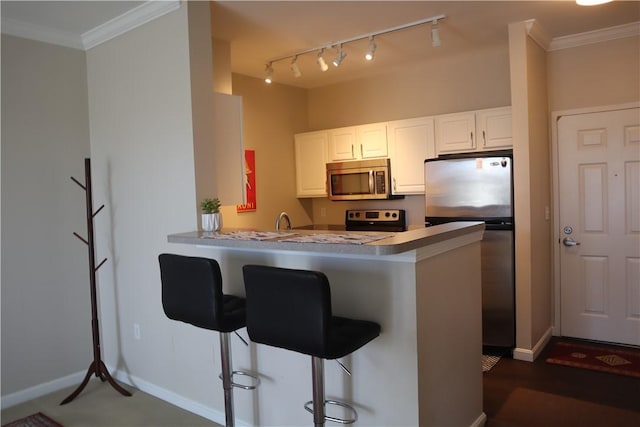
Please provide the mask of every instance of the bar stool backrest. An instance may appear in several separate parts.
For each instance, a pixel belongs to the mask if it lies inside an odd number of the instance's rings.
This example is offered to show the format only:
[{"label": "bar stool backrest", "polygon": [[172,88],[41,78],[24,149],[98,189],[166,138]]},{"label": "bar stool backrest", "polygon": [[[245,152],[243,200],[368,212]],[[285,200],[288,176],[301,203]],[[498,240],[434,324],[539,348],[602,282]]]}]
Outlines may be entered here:
[{"label": "bar stool backrest", "polygon": [[323,355],[326,351],[330,325],[332,316],[330,287],[327,277],[321,272],[305,270],[299,270],[257,265],[244,265],[243,270],[247,303],[247,330],[252,341],[286,349],[309,355]]},{"label": "bar stool backrest", "polygon": [[218,262],[212,259],[171,254],[160,254],[159,258],[162,286],[162,303],[165,314],[170,319],[185,322],[204,329],[220,331],[224,329],[224,315],[221,271]]}]

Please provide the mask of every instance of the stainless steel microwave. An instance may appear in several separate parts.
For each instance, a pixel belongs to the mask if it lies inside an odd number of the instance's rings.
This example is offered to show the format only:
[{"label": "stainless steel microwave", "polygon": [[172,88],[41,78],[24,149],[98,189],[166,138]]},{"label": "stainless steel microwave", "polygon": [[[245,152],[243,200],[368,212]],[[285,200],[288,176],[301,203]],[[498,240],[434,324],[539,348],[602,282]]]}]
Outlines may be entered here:
[{"label": "stainless steel microwave", "polygon": [[355,200],[378,199],[387,199],[391,198],[391,188],[390,165],[389,159],[371,159],[373,160],[354,161],[335,163],[326,163],[327,174],[328,196],[330,200]]}]

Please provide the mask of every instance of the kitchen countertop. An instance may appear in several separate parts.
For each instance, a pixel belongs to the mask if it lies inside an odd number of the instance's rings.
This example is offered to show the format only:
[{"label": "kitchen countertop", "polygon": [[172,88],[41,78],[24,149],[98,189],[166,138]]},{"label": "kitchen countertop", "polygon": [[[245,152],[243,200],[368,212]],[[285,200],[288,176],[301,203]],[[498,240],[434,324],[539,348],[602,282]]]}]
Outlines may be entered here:
[{"label": "kitchen countertop", "polygon": [[238,229],[224,228],[217,233],[198,231],[173,234],[168,236],[168,242],[208,246],[243,249],[276,250],[363,255],[391,255],[413,250],[430,245],[484,230],[484,222],[454,222],[430,227],[413,229],[403,232],[366,232],[306,229],[283,230],[278,232],[252,229]]}]

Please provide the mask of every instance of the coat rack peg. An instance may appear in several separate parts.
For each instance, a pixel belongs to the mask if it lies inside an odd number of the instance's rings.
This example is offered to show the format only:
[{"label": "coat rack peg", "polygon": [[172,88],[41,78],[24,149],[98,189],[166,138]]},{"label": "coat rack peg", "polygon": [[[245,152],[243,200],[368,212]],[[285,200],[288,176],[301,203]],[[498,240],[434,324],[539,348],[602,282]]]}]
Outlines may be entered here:
[{"label": "coat rack peg", "polygon": [[95,270],[97,271],[107,260],[107,258],[105,258],[96,266]]},{"label": "coat rack peg", "polygon": [[88,245],[89,243],[88,241],[78,234],[79,233],[74,232],[73,234],[79,239],[84,242],[84,243]]},{"label": "coat rack peg", "polygon": [[105,205],[104,204],[99,207],[101,208],[98,208],[98,210],[94,212],[92,216],[94,217],[103,209]]},{"label": "coat rack peg", "polygon": [[71,177],[71,181],[72,180],[78,185],[86,191],[86,187],[73,177]]},{"label": "coat rack peg", "polygon": [[86,191],[86,198],[87,240],[74,232],[73,234],[88,245],[91,299],[93,351],[94,358],[88,369],[85,378],[75,391],[61,402],[60,406],[70,402],[79,395],[87,384],[92,374],[104,381],[108,381],[111,386],[120,393],[125,396],[131,396],[131,393],[120,386],[111,376],[101,358],[99,329],[97,307],[97,294],[96,271],[108,260],[105,257],[96,268],[95,259],[94,228],[93,221],[94,216],[103,209],[103,204],[94,214],[92,202],[91,175],[90,158],[85,158],[85,186],[71,176],[71,179]]}]

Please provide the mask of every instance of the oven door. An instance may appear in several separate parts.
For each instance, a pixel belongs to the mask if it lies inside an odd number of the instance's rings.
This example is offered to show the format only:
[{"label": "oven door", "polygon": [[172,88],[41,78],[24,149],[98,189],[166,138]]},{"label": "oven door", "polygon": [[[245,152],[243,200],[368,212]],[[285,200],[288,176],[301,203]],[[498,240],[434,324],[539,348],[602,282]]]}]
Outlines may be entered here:
[{"label": "oven door", "polygon": [[329,198],[332,200],[353,200],[376,199],[384,199],[388,198],[388,169],[384,168],[351,168],[353,169],[328,170],[327,177],[329,188]]}]

